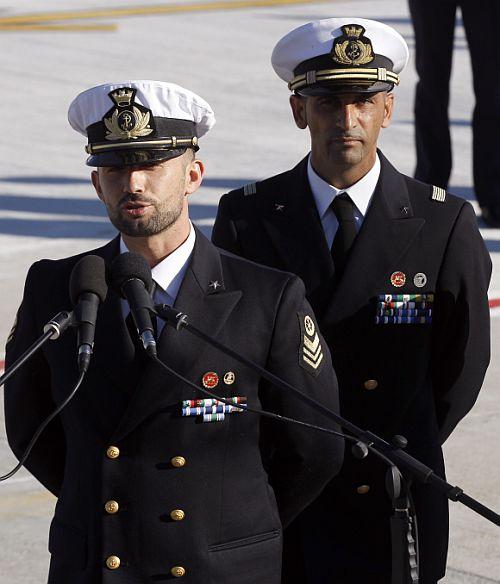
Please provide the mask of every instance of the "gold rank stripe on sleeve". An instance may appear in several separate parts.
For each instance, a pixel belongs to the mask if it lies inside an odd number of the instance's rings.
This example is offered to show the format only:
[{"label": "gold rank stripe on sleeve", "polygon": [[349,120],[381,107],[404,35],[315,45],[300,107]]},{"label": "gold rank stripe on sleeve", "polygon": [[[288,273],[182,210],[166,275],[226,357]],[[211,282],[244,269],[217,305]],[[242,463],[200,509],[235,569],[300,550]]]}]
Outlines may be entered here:
[{"label": "gold rank stripe on sleeve", "polygon": [[324,355],[320,337],[317,331],[317,328],[312,318],[308,314],[298,313],[302,342],[299,351],[299,365],[315,377],[319,374],[324,359]]}]

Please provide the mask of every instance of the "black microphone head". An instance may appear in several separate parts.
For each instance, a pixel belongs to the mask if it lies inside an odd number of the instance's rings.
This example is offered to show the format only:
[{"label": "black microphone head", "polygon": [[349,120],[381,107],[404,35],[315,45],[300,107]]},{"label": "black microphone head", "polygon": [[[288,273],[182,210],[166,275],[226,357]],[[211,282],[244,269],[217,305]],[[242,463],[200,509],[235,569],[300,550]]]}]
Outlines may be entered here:
[{"label": "black microphone head", "polygon": [[124,283],[131,279],[137,279],[142,281],[149,293],[152,291],[153,283],[151,269],[145,258],[139,254],[131,252],[128,252],[118,255],[111,264],[109,276],[109,284],[118,295],[124,297],[122,289]]},{"label": "black microphone head", "polygon": [[86,255],[80,259],[74,267],[71,273],[69,285],[70,298],[73,305],[77,304],[79,299],[82,294],[88,292],[96,294],[102,303],[105,300],[108,287],[106,282],[104,258],[94,255]]}]

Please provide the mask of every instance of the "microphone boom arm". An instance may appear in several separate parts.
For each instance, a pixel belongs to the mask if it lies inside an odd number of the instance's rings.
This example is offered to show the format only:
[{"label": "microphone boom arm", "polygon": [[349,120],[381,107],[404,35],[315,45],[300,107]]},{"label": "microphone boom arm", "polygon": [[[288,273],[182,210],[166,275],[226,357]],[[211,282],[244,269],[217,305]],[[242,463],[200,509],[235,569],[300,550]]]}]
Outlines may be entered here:
[{"label": "microphone boom arm", "polygon": [[281,389],[290,391],[298,398],[337,423],[359,439],[362,444],[368,445],[370,450],[381,451],[394,465],[399,466],[410,472],[418,481],[430,485],[439,491],[452,501],[461,503],[496,525],[500,527],[500,515],[466,494],[460,487],[451,485],[435,474],[433,470],[402,450],[400,439],[396,436],[396,444],[391,444],[375,434],[361,429],[290,384],[272,373],[226,346],[188,322],[187,315],[167,305],[163,304],[154,306],[158,316],[178,331],[184,329],[243,364],[256,371],[263,377]]},{"label": "microphone boom arm", "polygon": [[43,328],[44,333],[18,358],[0,378],[0,387],[34,354],[49,340],[56,340],[66,331],[68,327],[75,325],[73,312],[61,311],[52,318]]}]

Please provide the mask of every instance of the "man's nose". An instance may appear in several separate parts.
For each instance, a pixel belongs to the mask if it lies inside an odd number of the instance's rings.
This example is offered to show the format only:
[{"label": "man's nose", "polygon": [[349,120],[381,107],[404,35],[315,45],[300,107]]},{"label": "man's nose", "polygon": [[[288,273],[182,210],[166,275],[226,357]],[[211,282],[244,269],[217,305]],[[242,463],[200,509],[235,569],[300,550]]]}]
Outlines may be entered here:
[{"label": "man's nose", "polygon": [[131,168],[127,173],[124,187],[124,191],[125,190],[131,193],[135,193],[140,194],[145,192],[145,175],[143,171],[138,169]]},{"label": "man's nose", "polygon": [[340,106],[338,110],[337,119],[337,125],[345,131],[348,131],[355,127],[357,122],[356,119],[356,111],[355,104],[348,103]]}]

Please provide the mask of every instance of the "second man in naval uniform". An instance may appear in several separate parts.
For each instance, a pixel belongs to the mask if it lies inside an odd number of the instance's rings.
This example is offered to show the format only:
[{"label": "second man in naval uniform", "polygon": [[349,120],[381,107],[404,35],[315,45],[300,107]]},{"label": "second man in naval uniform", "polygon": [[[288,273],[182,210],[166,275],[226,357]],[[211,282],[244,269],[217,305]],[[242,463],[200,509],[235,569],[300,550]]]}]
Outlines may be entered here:
[{"label": "second man in naval uniform", "polygon": [[[330,348],[339,380],[342,415],[388,439],[397,433],[407,436],[409,452],[444,476],[441,446],[476,400],[489,359],[489,316],[487,293],[492,265],[476,225],[475,213],[469,203],[438,188],[415,181],[399,173],[377,148],[378,134],[391,122],[394,100],[393,90],[409,57],[405,40],[391,27],[374,21],[352,17],[321,20],[296,28],[277,43],[272,58],[274,69],[293,92],[290,100],[296,125],[311,132],[311,153],[291,170],[222,196],[213,233],[215,244],[249,259],[298,274],[305,282],[308,296]],[[345,584],[389,584],[391,576],[390,502],[384,484],[386,466],[371,456],[362,461],[355,460],[347,449],[344,468],[296,525],[302,539],[305,563],[304,583],[323,584],[334,582]],[[433,584],[444,575],[448,540],[448,501],[429,487],[413,484],[412,492],[416,505],[420,539],[421,584]]]}]

